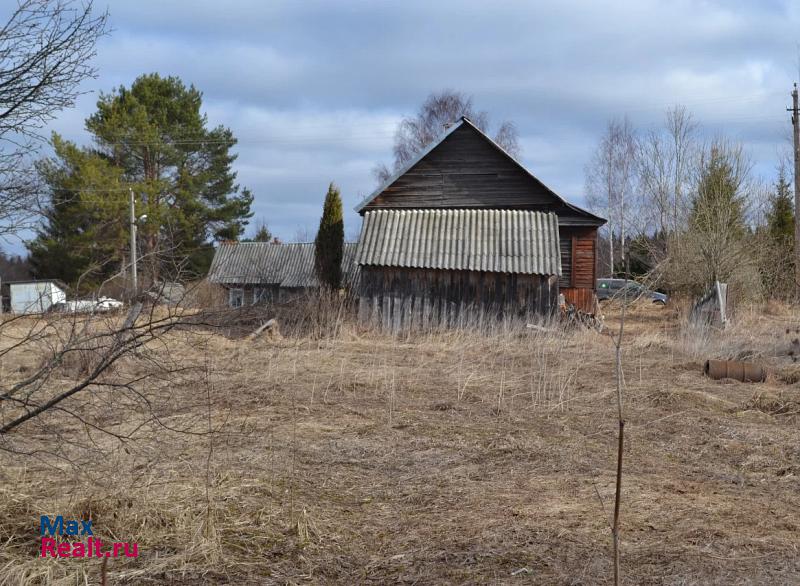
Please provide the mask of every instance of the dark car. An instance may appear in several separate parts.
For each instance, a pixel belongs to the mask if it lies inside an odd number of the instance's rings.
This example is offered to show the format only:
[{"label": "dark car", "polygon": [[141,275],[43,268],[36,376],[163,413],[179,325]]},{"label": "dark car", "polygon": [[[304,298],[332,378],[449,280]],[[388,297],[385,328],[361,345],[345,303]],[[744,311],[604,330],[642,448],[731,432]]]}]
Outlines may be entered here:
[{"label": "dark car", "polygon": [[603,278],[597,280],[597,296],[599,301],[615,298],[622,298],[626,289],[628,297],[634,299],[644,298],[649,299],[656,304],[665,305],[668,300],[668,295],[650,290],[635,281],[622,279]]}]

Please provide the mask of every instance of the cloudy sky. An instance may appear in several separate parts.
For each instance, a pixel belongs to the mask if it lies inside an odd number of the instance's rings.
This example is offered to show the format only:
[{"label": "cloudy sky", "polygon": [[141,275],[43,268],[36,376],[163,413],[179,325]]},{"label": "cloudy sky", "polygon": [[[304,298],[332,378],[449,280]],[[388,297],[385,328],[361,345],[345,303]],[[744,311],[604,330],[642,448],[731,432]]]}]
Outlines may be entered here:
[{"label": "cloudy sky", "polygon": [[61,114],[51,128],[80,143],[89,141],[82,122],[93,110],[97,95],[149,72],[178,76],[202,90],[210,124],[230,126],[238,140],[236,169],[241,184],[253,189],[255,218],[265,220],[274,233],[287,240],[315,230],[328,182],[335,181],[343,189],[348,237],[358,233],[358,217],[351,209],[376,186],[370,170],[379,161],[390,163],[393,134],[399,119],[414,112],[430,92],[450,88],[473,94],[476,106],[489,112],[493,121],[512,120],[520,133],[523,163],[556,192],[579,204],[584,200],[584,168],[609,118],[626,115],[642,130],[660,125],[665,108],[684,103],[709,137],[720,133],[743,142],[754,160],[757,173],[769,179],[791,135],[787,107],[792,81],[797,78],[800,34],[800,2],[771,0],[755,2],[678,0],[465,2],[356,0],[352,1],[196,0],[112,0],[108,5],[113,32],[98,47],[99,78],[85,85],[95,93],[83,97],[75,109]]}]

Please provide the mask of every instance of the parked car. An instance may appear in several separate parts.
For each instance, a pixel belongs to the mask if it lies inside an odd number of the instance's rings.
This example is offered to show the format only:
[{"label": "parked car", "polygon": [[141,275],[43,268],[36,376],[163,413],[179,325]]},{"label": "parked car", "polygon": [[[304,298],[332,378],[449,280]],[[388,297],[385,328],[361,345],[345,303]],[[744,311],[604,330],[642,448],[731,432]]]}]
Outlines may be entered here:
[{"label": "parked car", "polygon": [[668,300],[668,295],[648,289],[636,281],[621,279],[603,278],[597,280],[597,296],[599,301],[615,298],[622,298],[627,287],[627,294],[629,298],[638,299],[649,299],[656,304],[665,305]]},{"label": "parked car", "polygon": [[55,304],[51,308],[52,311],[62,313],[104,313],[118,310],[123,307],[123,303],[116,299],[105,297],[94,299],[70,300]]}]

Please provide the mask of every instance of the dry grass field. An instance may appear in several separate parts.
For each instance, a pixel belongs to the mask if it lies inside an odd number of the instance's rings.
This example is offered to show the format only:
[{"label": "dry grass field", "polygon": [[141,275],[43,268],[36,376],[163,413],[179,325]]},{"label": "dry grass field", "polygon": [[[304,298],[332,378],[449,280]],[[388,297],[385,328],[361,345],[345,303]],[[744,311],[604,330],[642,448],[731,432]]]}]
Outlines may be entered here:
[{"label": "dry grass field", "polygon": [[[184,367],[166,379],[144,378],[158,417],[144,417],[110,390],[69,399],[70,413],[91,414],[104,430],[131,437],[122,440],[59,411],[11,433],[14,447],[33,446],[27,456],[0,450],[0,584],[100,584],[100,561],[38,558],[40,514],[92,518],[95,534],[104,539],[138,543],[140,558],[108,561],[108,584],[609,584],[612,569],[608,517],[612,509],[616,435],[612,340],[605,334],[584,330],[544,332],[518,328],[483,336],[464,332],[397,339],[347,329],[336,339],[279,339],[235,340],[207,331],[173,331],[159,351]],[[626,431],[622,520],[622,570],[625,584],[796,584],[800,579],[800,365],[795,362],[800,314],[781,306],[738,310],[736,324],[725,333],[686,330],[675,309],[640,306],[629,313],[624,347]],[[715,357],[749,357],[766,363],[772,373],[764,385],[703,378],[702,361]],[[33,352],[0,363],[2,376],[14,376],[37,362]],[[122,361],[109,376],[113,378],[142,365]],[[618,312],[607,307],[607,326],[613,331]]]}]

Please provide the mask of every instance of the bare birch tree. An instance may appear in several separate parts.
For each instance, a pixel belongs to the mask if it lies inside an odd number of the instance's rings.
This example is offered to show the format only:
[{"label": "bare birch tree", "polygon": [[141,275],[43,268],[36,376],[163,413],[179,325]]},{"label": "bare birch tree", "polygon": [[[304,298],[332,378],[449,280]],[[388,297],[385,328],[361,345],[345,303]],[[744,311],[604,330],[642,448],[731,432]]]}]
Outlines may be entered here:
[{"label": "bare birch tree", "polygon": [[677,106],[665,112],[665,122],[663,128],[647,132],[640,142],[638,165],[639,180],[644,216],[653,230],[663,235],[685,228],[689,210],[689,193],[697,161],[698,149],[696,142],[696,134],[698,126],[693,120],[691,114],[682,106]]},{"label": "bare birch tree", "polygon": [[[636,199],[638,143],[634,129],[627,118],[610,120],[602,138],[585,171],[587,200],[591,208],[603,214],[608,219],[609,257],[609,268],[612,275],[617,261],[621,259],[628,235],[627,231],[635,219]],[[620,244],[615,248],[615,241]]]},{"label": "bare birch tree", "polygon": [[673,180],[672,163],[669,151],[670,147],[661,130],[649,130],[642,139],[640,143],[639,171],[641,195],[643,200],[646,218],[655,231],[661,234],[665,234],[676,228],[672,222]]},{"label": "bare birch tree", "polygon": [[79,84],[97,74],[91,62],[98,39],[107,32],[107,13],[94,14],[92,1],[81,3],[71,0],[18,0],[8,20],[0,28],[0,235],[7,236],[25,226],[36,206],[35,174],[32,169],[32,158],[41,142],[40,132],[57,113],[71,106],[82,92]]},{"label": "bare birch tree", "polygon": [[[439,93],[430,94],[416,115],[404,118],[400,123],[395,136],[393,151],[394,155],[394,170],[397,171],[438,138],[447,126],[456,122],[463,116],[469,118],[472,123],[485,133],[490,133],[490,122],[488,112],[481,110],[477,110],[474,106],[472,97],[461,92],[450,90],[445,90]],[[513,157],[518,158],[520,154],[520,147],[516,128],[512,122],[503,121],[494,134],[494,141]],[[373,174],[378,182],[383,182],[391,176],[391,172],[385,164],[378,164],[373,170]]]},{"label": "bare birch tree", "polygon": [[688,208],[687,194],[696,160],[697,152],[696,136],[698,125],[684,106],[676,106],[666,112],[666,127],[671,146],[672,172],[673,177],[672,186],[673,195],[672,200],[671,229],[677,230],[684,225]]}]

